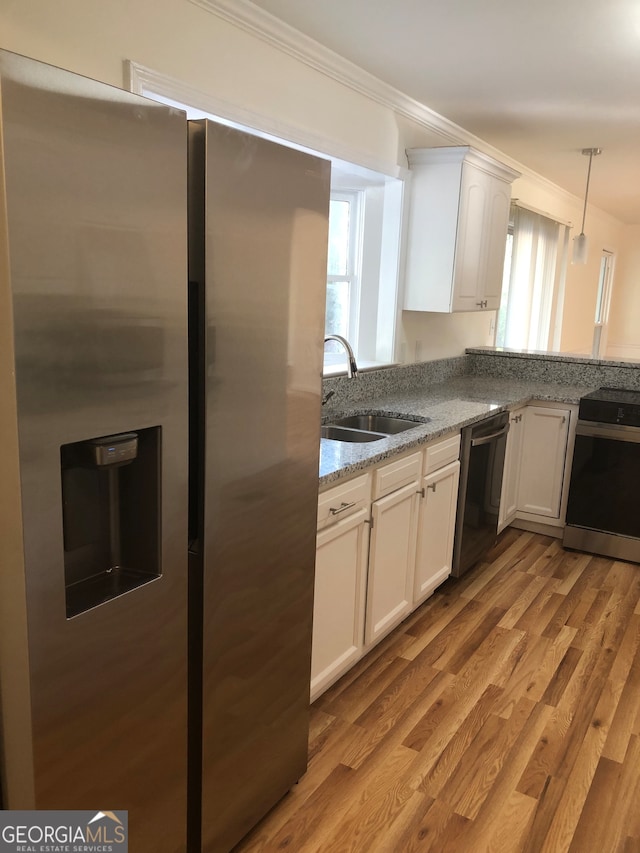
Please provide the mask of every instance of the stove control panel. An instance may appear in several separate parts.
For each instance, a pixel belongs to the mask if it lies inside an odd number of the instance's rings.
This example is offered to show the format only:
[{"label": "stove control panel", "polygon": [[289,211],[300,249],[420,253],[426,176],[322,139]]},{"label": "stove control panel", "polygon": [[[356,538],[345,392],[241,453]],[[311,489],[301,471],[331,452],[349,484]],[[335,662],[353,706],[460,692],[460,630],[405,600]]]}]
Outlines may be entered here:
[{"label": "stove control panel", "polygon": [[640,391],[621,389],[614,389],[602,388],[581,398],[579,406],[579,420],[640,427]]}]

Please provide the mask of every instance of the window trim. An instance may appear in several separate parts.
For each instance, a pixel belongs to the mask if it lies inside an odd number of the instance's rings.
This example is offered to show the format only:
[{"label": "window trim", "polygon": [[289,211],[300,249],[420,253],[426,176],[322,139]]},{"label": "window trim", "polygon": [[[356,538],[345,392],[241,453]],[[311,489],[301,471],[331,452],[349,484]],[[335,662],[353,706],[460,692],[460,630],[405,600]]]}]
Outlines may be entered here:
[{"label": "window trim", "polygon": [[[330,275],[327,271],[327,283],[345,281],[349,283],[349,303],[347,336],[353,348],[357,353],[358,343],[359,321],[362,278],[362,258],[364,229],[363,214],[363,191],[355,189],[351,190],[341,189],[331,191],[330,196],[331,201],[345,201],[350,203],[349,239],[347,261],[347,273],[343,275]],[[341,357],[341,361],[346,363],[345,358]]]},{"label": "window trim", "polygon": [[600,266],[594,324],[594,331],[592,347],[592,357],[597,358],[604,358],[607,350],[609,317],[616,255],[613,250],[602,248],[600,259]]}]

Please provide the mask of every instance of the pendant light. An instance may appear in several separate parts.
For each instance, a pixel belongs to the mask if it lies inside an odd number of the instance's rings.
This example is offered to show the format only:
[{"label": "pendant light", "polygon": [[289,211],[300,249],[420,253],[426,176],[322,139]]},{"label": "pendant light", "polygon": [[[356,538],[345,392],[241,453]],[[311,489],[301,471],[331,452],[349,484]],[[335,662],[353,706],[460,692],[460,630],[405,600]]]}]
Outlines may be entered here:
[{"label": "pendant light", "polygon": [[582,154],[589,157],[589,161],[586,184],[583,215],[581,232],[573,240],[572,264],[586,264],[588,248],[587,238],[584,232],[590,178],[592,161],[593,157],[599,155],[603,150],[599,148],[586,148],[582,150]]}]

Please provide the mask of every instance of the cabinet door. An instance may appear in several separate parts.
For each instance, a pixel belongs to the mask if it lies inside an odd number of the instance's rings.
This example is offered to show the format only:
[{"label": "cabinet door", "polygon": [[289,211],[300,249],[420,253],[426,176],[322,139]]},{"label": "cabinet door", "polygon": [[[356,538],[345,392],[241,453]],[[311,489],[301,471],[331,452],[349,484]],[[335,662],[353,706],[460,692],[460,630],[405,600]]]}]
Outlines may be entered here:
[{"label": "cabinet door", "polygon": [[458,230],[458,219],[462,163],[448,162],[414,167],[410,187],[410,210],[407,235],[407,251],[404,296],[406,309],[420,311],[451,312],[455,250]]},{"label": "cabinet door", "polygon": [[498,310],[500,302],[508,225],[511,193],[509,184],[465,162],[463,170],[459,218],[459,234],[456,249],[455,283],[452,305],[454,311]]},{"label": "cabinet door", "polygon": [[507,439],[498,526],[498,533],[508,525],[515,517],[518,507],[518,494],[524,427],[524,421],[525,407],[510,414],[510,427]]},{"label": "cabinet door", "polygon": [[523,441],[518,492],[518,511],[559,519],[570,416],[570,410],[532,406],[528,406],[525,411]]},{"label": "cabinet door", "polygon": [[367,560],[369,528],[367,524],[368,510],[362,509],[355,514],[320,532],[317,538],[311,676],[311,697],[312,701],[357,661],[363,650]]},{"label": "cabinet door", "polygon": [[386,634],[412,610],[417,522],[419,480],[412,483],[372,504],[372,524],[368,581],[365,644],[369,646]]},{"label": "cabinet door", "polygon": [[455,258],[454,291],[451,308],[455,311],[481,310],[483,295],[483,263],[485,255],[487,194],[489,175],[465,162],[462,172],[458,229]]},{"label": "cabinet door", "polygon": [[451,571],[460,465],[458,460],[423,478],[423,495],[420,501],[418,524],[417,551],[414,587],[414,603],[418,604],[425,599],[450,575]]},{"label": "cabinet door", "polygon": [[504,269],[504,262],[508,230],[511,193],[510,185],[496,178],[490,178],[490,183],[487,193],[487,207],[485,219],[486,253],[481,291],[481,297],[485,302],[485,310],[496,310],[500,307]]}]

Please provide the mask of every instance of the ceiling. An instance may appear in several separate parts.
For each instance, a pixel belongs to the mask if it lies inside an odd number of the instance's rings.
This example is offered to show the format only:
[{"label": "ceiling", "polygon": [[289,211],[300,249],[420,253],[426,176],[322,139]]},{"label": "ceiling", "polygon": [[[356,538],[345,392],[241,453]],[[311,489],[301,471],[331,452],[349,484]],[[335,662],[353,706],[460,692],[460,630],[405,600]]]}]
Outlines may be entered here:
[{"label": "ceiling", "polygon": [[594,159],[588,200],[625,223],[640,224],[640,0],[466,0],[254,0],[254,4],[472,133],[580,198],[584,197],[588,158],[581,155],[582,148],[601,147],[604,153]]}]

